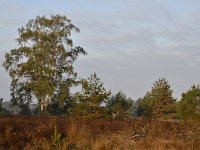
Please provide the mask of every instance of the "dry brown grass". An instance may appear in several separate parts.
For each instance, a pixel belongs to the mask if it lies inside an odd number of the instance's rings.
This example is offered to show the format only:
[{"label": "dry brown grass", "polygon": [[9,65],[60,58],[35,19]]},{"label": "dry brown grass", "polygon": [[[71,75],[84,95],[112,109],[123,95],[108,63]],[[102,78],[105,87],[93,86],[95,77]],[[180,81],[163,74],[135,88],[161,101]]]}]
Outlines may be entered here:
[{"label": "dry brown grass", "polygon": [[[141,150],[145,149],[158,150],[163,150],[168,149],[173,150],[185,150],[200,150],[200,125],[191,125],[174,122],[172,122],[153,120],[134,119],[126,120],[87,120],[75,118],[64,117],[42,116],[29,116],[25,117],[21,116],[12,116],[10,117],[0,117],[0,150],[9,149],[13,150],[18,149],[52,149],[97,150],[129,150],[136,149]],[[53,135],[55,126],[57,126],[61,135],[60,140],[64,140],[61,146],[57,147],[52,147],[52,141],[51,136]]]}]

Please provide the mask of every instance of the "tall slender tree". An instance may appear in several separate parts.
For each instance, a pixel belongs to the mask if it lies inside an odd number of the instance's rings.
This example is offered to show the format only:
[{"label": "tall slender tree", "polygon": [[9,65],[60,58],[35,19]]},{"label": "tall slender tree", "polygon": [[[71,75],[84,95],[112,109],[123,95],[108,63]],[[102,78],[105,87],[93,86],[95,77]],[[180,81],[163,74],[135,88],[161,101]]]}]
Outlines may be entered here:
[{"label": "tall slender tree", "polygon": [[73,25],[69,19],[65,16],[59,15],[52,15],[51,17],[41,16],[37,16],[35,19],[29,20],[25,27],[18,28],[19,37],[17,39],[19,46],[18,48],[10,50],[10,52],[5,55],[6,60],[4,61],[3,65],[8,72],[9,70],[9,74],[12,79],[11,86],[11,90],[13,94],[14,99],[19,99],[23,92],[25,97],[29,100],[33,98],[29,96],[31,95],[37,98],[39,104],[42,112],[46,109],[49,102],[53,100],[52,98],[55,93],[58,97],[60,105],[63,103],[64,99],[70,95],[70,87],[77,84],[76,80],[77,74],[74,70],[73,64],[80,54],[86,55],[85,51],[81,46],[75,47],[73,46],[73,42],[70,37],[73,30],[79,33],[79,28]]}]

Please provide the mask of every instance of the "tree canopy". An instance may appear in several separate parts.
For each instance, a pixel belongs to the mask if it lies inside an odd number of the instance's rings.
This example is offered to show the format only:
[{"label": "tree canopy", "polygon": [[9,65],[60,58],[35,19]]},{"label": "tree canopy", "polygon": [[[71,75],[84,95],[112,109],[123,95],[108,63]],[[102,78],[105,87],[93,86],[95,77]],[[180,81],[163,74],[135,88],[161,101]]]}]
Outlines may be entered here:
[{"label": "tree canopy", "polygon": [[183,93],[182,96],[181,100],[178,102],[178,106],[177,108],[178,114],[180,118],[185,120],[186,119],[194,119],[192,120],[200,119],[200,89],[199,85],[192,85],[190,89],[186,92]]},{"label": "tree canopy", "polygon": [[95,72],[88,78],[87,79],[83,79],[82,84],[82,92],[77,92],[74,98],[76,102],[75,106],[72,110],[72,112],[74,115],[78,115],[84,117],[100,117],[103,115],[104,115],[102,104],[106,102],[106,101],[109,97],[111,93],[111,91],[107,91],[104,86],[100,79]]},{"label": "tree canopy", "polygon": [[113,118],[121,118],[126,117],[128,116],[130,112],[129,111],[133,104],[133,100],[131,98],[127,98],[125,94],[122,92],[120,91],[116,94],[111,96],[106,102],[106,106],[109,112],[109,114],[113,116]]},{"label": "tree canopy", "polygon": [[167,78],[160,78],[154,83],[150,91],[149,90],[141,101],[140,104],[143,110],[143,115],[147,117],[160,118],[170,118],[175,112],[175,100],[172,95],[172,91],[173,92],[170,87],[170,85],[166,79]]},{"label": "tree canopy", "polygon": [[29,101],[33,96],[37,98],[38,102],[41,106],[41,109],[46,108],[49,102],[53,100],[52,96],[57,95],[60,105],[70,94],[70,87],[77,84],[76,80],[77,74],[74,70],[73,64],[76,60],[80,54],[86,55],[85,51],[81,46],[75,47],[73,46],[73,42],[71,38],[70,38],[72,30],[73,31],[79,32],[79,28],[72,24],[70,20],[66,16],[58,15],[53,15],[49,18],[45,16],[38,16],[34,19],[30,20],[25,26],[18,29],[19,36],[17,39],[19,46],[18,48],[10,50],[10,52],[5,55],[6,59],[3,64],[3,65],[8,72],[12,80],[11,85],[12,97],[16,100],[20,100],[23,95],[23,100]]}]

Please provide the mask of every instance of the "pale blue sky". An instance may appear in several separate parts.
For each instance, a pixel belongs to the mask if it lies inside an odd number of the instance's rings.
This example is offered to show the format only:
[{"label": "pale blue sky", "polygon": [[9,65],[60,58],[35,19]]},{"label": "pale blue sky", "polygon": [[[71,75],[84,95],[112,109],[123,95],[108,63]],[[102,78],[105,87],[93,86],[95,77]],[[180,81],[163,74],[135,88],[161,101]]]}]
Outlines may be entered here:
[{"label": "pale blue sky", "polygon": [[[26,24],[28,20],[35,18],[35,16],[40,15],[62,14],[67,16],[71,19],[73,23],[81,29],[81,33],[73,35],[75,46],[81,45],[88,53],[88,55],[79,59],[75,65],[80,77],[88,77],[90,73],[97,72],[104,83],[107,89],[111,89],[114,92],[121,90],[134,99],[141,97],[151,88],[152,83],[160,77],[165,76],[169,81],[174,92],[174,96],[179,98],[182,92],[187,90],[193,83],[200,83],[200,15],[200,0],[36,0],[32,1],[22,0],[0,0],[0,61],[2,65],[4,58],[5,52],[17,46],[15,39],[17,36],[17,29]],[[9,77],[1,65],[0,67],[1,74],[0,77],[0,96],[7,100],[9,99]]]}]

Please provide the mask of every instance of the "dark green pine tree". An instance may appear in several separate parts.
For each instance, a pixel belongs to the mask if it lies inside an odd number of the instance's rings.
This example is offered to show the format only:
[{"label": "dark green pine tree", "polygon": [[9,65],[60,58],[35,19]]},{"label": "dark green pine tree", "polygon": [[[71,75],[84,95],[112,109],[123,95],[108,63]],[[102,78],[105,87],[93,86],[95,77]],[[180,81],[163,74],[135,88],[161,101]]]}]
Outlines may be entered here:
[{"label": "dark green pine tree", "polygon": [[102,105],[109,97],[111,93],[111,91],[107,91],[104,87],[104,86],[100,79],[96,74],[97,73],[93,73],[87,80],[83,80],[82,83],[82,92],[76,93],[75,97],[74,98],[76,102],[75,106],[71,111],[72,114],[78,116],[89,118],[98,118],[103,116],[104,114],[104,107],[102,107]]},{"label": "dark green pine tree", "polygon": [[110,115],[112,115],[113,118],[125,118],[129,116],[130,114],[129,109],[130,111],[130,109],[133,105],[133,100],[131,98],[127,98],[125,94],[122,92],[120,91],[116,94],[111,96],[106,102],[106,108],[107,108]]},{"label": "dark green pine tree", "polygon": [[184,120],[190,120],[195,121],[200,120],[200,86],[198,85],[192,85],[190,89],[186,92],[182,94],[181,100],[178,102],[177,109],[179,117]]},{"label": "dark green pine tree", "polygon": [[152,87],[150,91],[146,93],[146,94],[140,104],[143,109],[144,115],[148,117],[159,118],[164,118],[162,119],[170,118],[174,117],[176,113],[176,109],[175,104],[176,100],[174,99],[172,95],[173,91],[171,89],[169,84],[166,79],[167,78],[161,78],[155,82]]}]

